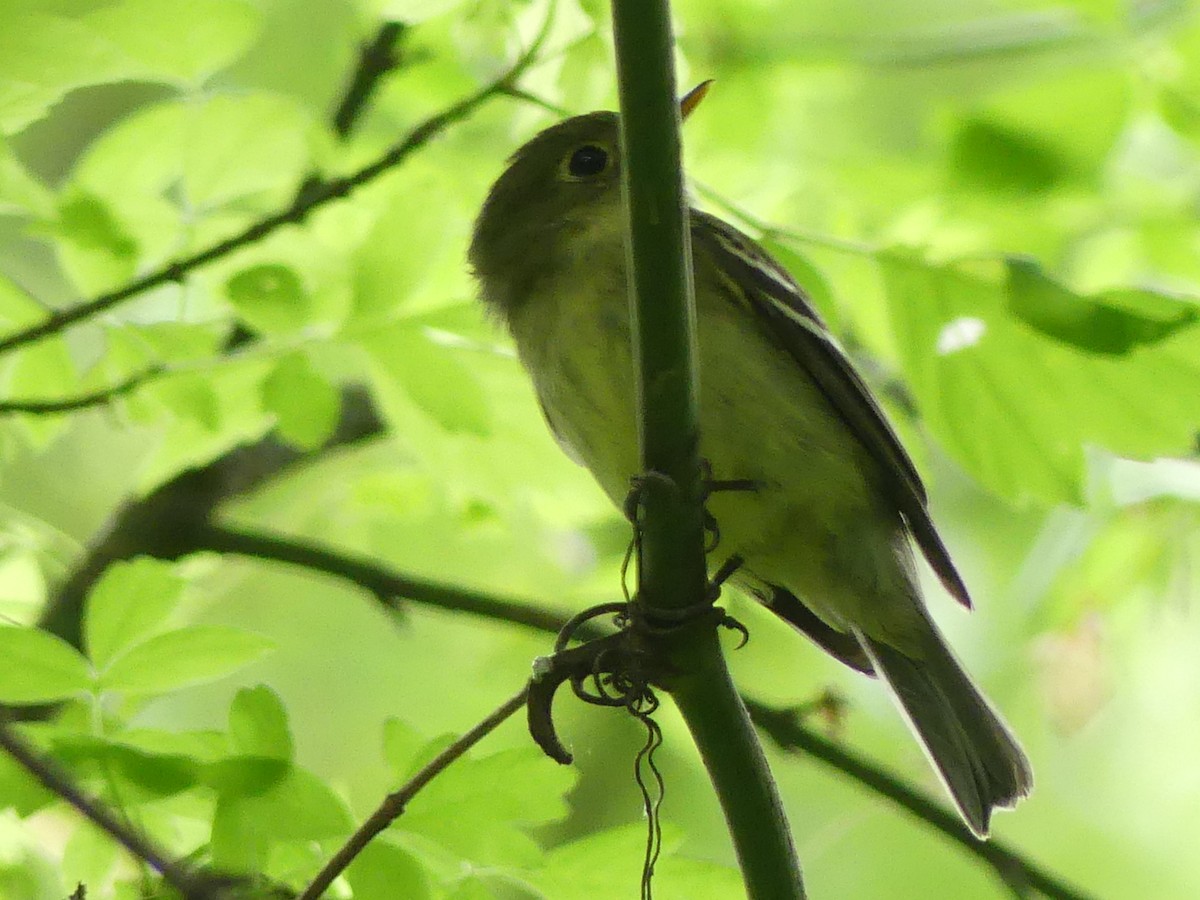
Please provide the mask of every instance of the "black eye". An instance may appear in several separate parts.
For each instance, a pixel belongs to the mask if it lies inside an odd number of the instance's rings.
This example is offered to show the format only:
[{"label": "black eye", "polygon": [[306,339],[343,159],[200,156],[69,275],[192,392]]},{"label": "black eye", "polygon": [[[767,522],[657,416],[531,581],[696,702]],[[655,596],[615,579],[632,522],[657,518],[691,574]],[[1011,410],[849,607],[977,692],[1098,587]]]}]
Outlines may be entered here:
[{"label": "black eye", "polygon": [[594,145],[585,145],[576,149],[572,154],[568,163],[568,171],[571,176],[579,178],[584,178],[601,174],[608,166],[608,153],[601,147]]}]

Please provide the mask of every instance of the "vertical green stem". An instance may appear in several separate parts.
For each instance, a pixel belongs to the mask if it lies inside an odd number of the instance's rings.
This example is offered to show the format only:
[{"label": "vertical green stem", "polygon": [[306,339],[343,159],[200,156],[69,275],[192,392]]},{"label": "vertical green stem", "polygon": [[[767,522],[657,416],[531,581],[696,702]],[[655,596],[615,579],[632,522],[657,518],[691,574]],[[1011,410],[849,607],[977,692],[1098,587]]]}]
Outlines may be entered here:
[{"label": "vertical green stem", "polygon": [[[690,234],[680,159],[679,114],[672,53],[673,41],[667,0],[612,0],[622,123],[623,179],[629,222],[630,286],[637,375],[642,466],[646,472],[666,476],[673,490],[653,481],[642,496],[642,544],[638,597],[650,613],[680,611],[701,605],[707,587],[702,516],[695,313],[692,285]],[[797,900],[805,895],[787,821],[758,739],[730,678],[711,618],[672,631],[656,643],[665,656],[666,684],[691,731],[720,799],[751,900]]]},{"label": "vertical green stem", "polygon": [[704,595],[706,576],[703,554],[698,433],[697,363],[690,241],[680,160],[679,113],[672,58],[672,38],[667,0],[614,0],[613,5],[622,124],[623,185],[630,219],[629,240],[632,315],[638,371],[640,444],[643,470],[666,476],[679,490],[647,489],[642,498],[645,517],[639,593],[648,606],[676,610],[695,605]]}]

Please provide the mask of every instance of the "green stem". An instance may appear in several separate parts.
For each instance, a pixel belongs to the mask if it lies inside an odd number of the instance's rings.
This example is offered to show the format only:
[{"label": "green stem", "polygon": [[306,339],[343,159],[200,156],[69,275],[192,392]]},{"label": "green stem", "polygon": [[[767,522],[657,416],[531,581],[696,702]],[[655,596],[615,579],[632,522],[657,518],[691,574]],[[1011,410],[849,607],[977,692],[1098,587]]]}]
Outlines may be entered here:
[{"label": "green stem", "polygon": [[[667,0],[612,0],[621,111],[625,194],[628,204],[631,305],[637,373],[641,463],[649,477],[641,498],[641,548],[638,595],[650,618],[667,619],[702,605],[706,594],[698,418],[697,359],[688,214],[680,162],[679,112],[672,60],[673,41]],[[660,642],[670,676],[665,680],[695,740],[723,807],[750,900],[794,900],[805,896],[787,821],[761,748],[728,672],[710,616],[688,626],[671,630]]]}]

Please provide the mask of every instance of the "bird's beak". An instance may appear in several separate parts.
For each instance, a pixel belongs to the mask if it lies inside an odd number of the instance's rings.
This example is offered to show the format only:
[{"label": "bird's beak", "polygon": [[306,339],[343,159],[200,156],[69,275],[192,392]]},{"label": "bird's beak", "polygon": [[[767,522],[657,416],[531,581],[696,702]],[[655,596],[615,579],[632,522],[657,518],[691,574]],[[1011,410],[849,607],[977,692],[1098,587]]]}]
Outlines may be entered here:
[{"label": "bird's beak", "polygon": [[702,82],[687,93],[680,102],[681,118],[685,120],[704,98],[714,81],[710,79]]}]

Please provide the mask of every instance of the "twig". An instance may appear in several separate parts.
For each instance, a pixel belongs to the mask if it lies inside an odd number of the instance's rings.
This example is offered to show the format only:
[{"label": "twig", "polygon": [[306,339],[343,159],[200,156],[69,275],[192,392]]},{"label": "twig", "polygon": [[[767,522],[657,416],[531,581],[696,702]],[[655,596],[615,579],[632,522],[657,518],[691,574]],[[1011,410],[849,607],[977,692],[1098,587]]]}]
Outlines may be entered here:
[{"label": "twig", "polygon": [[0,746],[45,787],[109,835],[132,855],[148,864],[187,899],[198,900],[212,896],[212,885],[202,876],[189,870],[170,858],[144,835],[122,820],[100,800],[85,795],[68,774],[54,761],[42,755],[4,721],[0,719]]},{"label": "twig", "polygon": [[349,134],[382,77],[397,67],[401,62],[395,48],[397,43],[407,30],[407,26],[400,22],[391,21],[383,24],[373,39],[362,46],[359,61],[346,93],[333,116],[333,126],[335,133],[344,138]]},{"label": "twig", "polygon": [[403,787],[389,795],[326,864],[301,895],[299,900],[317,900],[333,881],[373,839],[403,813],[406,806],[419,791],[450,765],[507,719],[524,706],[528,690],[526,686],[443,751],[413,776]]},{"label": "twig", "polygon": [[300,223],[314,210],[349,194],[393,168],[449,126],[465,118],[490,99],[504,95],[535,59],[549,32],[550,14],[533,42],[504,75],[460,102],[428,118],[377,160],[351,175],[318,182],[306,183],[289,206],[252,224],[239,233],[187,257],[173,261],[144,276],[88,301],[57,311],[41,322],[0,338],[0,354],[5,354],[25,345],[54,334],[111,309],[144,292],[170,282],[180,282],[189,272],[264,238],[286,225]]},{"label": "twig", "polygon": [[356,558],[284,536],[250,532],[219,526],[209,526],[197,530],[193,550],[209,550],[295,565],[346,579],[368,590],[385,606],[398,609],[397,597],[442,609],[467,613],[521,625],[550,633],[557,633],[567,617],[521,601],[397,573],[369,560]]},{"label": "twig", "polygon": [[0,414],[11,414],[18,413],[38,415],[51,414],[77,411],[94,406],[104,405],[119,397],[128,394],[167,371],[165,366],[155,365],[128,377],[115,385],[86,394],[52,400],[16,400],[0,402]]},{"label": "twig", "polygon": [[957,815],[879,766],[837,743],[830,741],[804,725],[800,711],[793,709],[775,709],[748,699],[746,704],[754,723],[783,749],[808,754],[895,803],[946,836],[968,852],[987,863],[1016,896],[1027,896],[1031,888],[1054,900],[1092,900],[1092,896],[1030,860],[1017,850],[999,840],[980,841],[971,834]]}]

